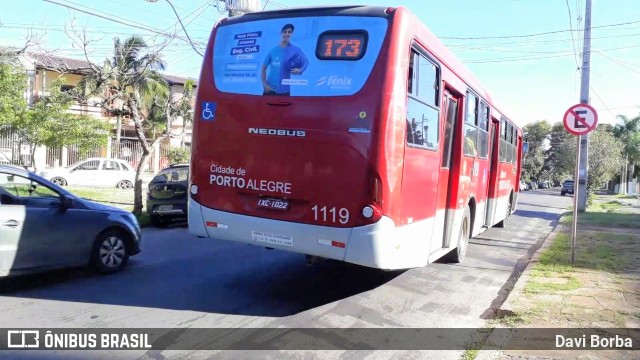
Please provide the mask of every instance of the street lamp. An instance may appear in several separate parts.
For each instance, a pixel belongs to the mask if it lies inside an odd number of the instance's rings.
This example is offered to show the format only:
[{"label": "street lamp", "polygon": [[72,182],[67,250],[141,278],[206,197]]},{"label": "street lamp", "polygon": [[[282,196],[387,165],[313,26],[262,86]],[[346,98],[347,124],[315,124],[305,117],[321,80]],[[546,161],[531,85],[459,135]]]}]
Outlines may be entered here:
[{"label": "street lamp", "polygon": [[[189,36],[188,32],[187,31],[182,22],[180,17],[172,3],[168,0],[165,0],[171,7],[181,26],[190,44],[196,53],[197,53],[202,56],[203,56],[203,54],[197,50]],[[151,3],[155,3],[159,0],[144,0]]]}]

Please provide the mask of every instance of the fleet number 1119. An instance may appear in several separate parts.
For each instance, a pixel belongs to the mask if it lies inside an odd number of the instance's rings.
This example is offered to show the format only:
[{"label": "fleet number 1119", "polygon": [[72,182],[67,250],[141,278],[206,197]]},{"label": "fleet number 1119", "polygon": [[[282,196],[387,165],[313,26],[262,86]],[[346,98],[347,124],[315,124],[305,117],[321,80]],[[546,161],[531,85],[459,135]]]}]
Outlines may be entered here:
[{"label": "fleet number 1119", "polygon": [[314,215],[314,221],[333,222],[333,223],[338,222],[342,224],[347,224],[349,220],[349,213],[348,209],[344,208],[337,210],[335,206],[329,209],[325,206],[319,208],[317,204],[312,208]]}]

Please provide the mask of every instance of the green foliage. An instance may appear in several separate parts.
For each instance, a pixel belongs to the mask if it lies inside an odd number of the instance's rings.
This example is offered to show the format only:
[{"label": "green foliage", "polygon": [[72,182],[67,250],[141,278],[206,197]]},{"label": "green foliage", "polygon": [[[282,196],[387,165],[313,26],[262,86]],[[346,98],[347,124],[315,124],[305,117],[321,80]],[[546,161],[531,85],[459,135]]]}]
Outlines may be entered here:
[{"label": "green foliage", "polygon": [[618,122],[612,130],[613,134],[623,142],[624,148],[623,152],[625,161],[627,161],[629,176],[633,176],[636,171],[634,170],[640,162],[640,115],[637,116],[631,119],[623,115],[618,115]]},{"label": "green foliage", "polygon": [[562,122],[556,122],[551,128],[548,139],[549,141],[549,148],[545,151],[544,172],[549,180],[560,183],[568,177],[568,174],[572,174],[572,172],[567,173],[562,167],[561,161],[562,155],[560,148],[565,140],[572,137],[566,130]]},{"label": "green foliage", "polygon": [[523,177],[528,180],[541,180],[544,168],[544,144],[551,131],[551,125],[547,120],[542,120],[526,125],[523,130],[526,135],[526,139],[529,144],[529,150],[524,159],[523,168]]},{"label": "green foliage", "polygon": [[27,89],[26,77],[23,75],[24,69],[0,64],[0,125],[18,134],[21,141],[31,145],[31,157],[37,146],[59,147],[73,145],[78,145],[82,149],[88,149],[93,146],[105,144],[108,134],[105,130],[105,124],[99,120],[84,116],[80,116],[69,113],[74,100],[70,94],[61,91],[61,87],[64,83],[64,78],[60,77],[49,83],[44,94],[37,99],[32,107],[28,108],[23,94]]},{"label": "green foliage", "polygon": [[[609,132],[597,130],[589,134],[589,143],[587,187],[588,194],[598,186],[611,179],[616,175],[622,165],[623,159],[622,154],[624,145]],[[559,148],[557,153],[559,157],[558,161],[562,172],[570,174],[574,172],[576,152],[576,141],[574,137],[566,139]]]},{"label": "green foliage", "polygon": [[27,105],[24,94],[27,89],[27,78],[25,72],[19,68],[12,66],[8,64],[0,63],[0,127],[11,125],[17,118],[22,117],[26,111]]},{"label": "green foliage", "polygon": [[176,147],[177,148],[172,148],[169,150],[168,157],[170,161],[171,164],[186,163],[190,162],[190,151],[188,148]]},{"label": "green foliage", "polygon": [[534,146],[541,146],[548,136],[551,131],[551,124],[546,120],[540,120],[526,125],[523,130],[527,135],[527,139],[530,144],[534,144]]},{"label": "green foliage", "polygon": [[[156,143],[167,135],[170,130],[170,105],[172,101],[169,86],[157,71],[164,70],[165,66],[160,53],[150,48],[142,37],[134,35],[127,38],[123,41],[118,38],[114,38],[114,50],[113,55],[110,59],[106,59],[101,66],[93,65],[88,73],[78,87],[77,96],[82,99],[97,95],[102,96],[102,106],[116,115],[129,112],[134,121],[136,134],[142,146],[142,157],[136,170],[136,179],[134,189],[134,203],[133,214],[140,215],[143,207],[142,196],[141,176],[143,167],[150,154],[152,145],[147,142],[147,134],[151,129],[155,137],[151,140]],[[159,136],[155,135],[157,130],[163,131]]]}]

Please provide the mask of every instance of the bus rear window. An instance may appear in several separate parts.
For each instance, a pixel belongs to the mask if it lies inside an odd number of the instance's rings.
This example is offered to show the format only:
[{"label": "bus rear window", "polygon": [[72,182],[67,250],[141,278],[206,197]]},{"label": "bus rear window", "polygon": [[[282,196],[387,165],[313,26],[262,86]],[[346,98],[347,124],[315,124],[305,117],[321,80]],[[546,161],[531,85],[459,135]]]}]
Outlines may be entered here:
[{"label": "bus rear window", "polygon": [[338,16],[318,16],[312,17],[278,18],[224,25],[218,29],[214,42],[214,58],[213,65],[215,85],[221,92],[251,95],[307,96],[346,96],[355,94],[364,86],[378,57],[387,29],[388,24],[386,18]]}]

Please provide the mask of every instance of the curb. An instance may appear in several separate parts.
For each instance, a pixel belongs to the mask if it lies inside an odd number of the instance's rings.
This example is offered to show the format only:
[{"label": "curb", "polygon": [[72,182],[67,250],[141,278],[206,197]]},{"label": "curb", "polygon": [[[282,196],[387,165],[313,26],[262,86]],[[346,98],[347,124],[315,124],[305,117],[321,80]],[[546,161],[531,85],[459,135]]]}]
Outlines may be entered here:
[{"label": "curb", "polygon": [[[523,293],[524,288],[530,277],[532,268],[538,263],[542,252],[550,247],[553,239],[559,231],[559,230],[564,228],[564,225],[558,221],[558,222],[555,226],[543,241],[541,245],[531,257],[526,267],[521,273],[513,287],[504,302],[500,307],[500,310],[511,310],[515,302],[515,298]],[[484,350],[481,347],[475,360],[493,360],[498,358],[502,352],[501,350],[490,349]],[[494,338],[494,332],[492,331],[485,339],[483,343],[483,348],[488,343],[502,347],[507,339]]]}]

